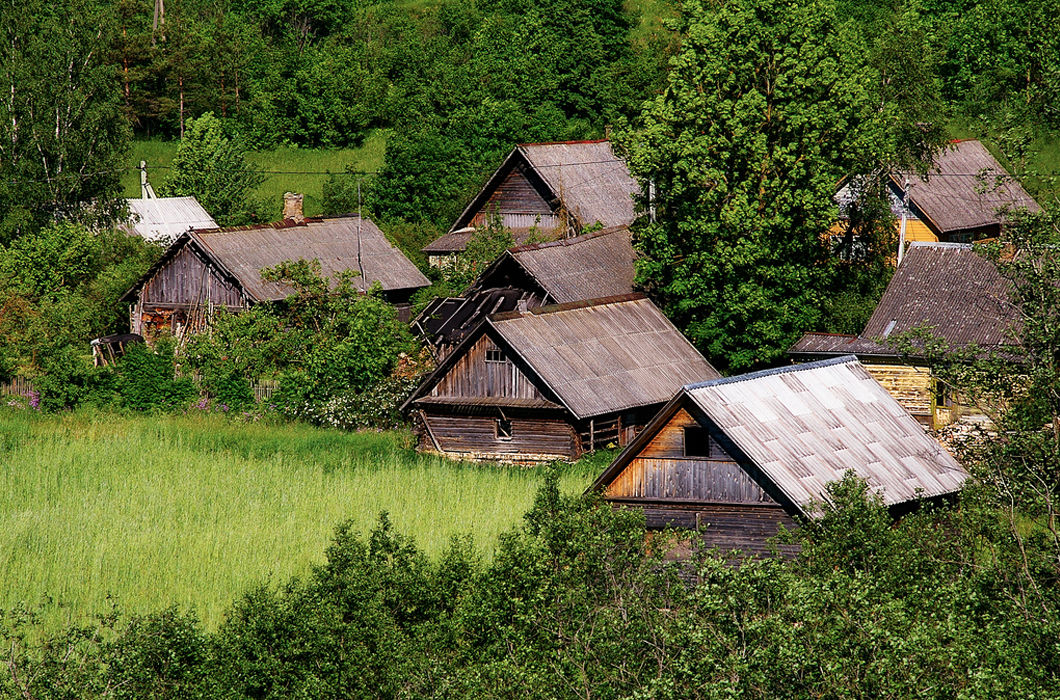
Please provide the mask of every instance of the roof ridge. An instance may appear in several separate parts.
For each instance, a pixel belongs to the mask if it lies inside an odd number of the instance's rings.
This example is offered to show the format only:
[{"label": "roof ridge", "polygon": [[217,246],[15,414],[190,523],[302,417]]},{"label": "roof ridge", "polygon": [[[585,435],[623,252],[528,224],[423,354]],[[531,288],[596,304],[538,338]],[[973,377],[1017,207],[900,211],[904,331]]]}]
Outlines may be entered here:
[{"label": "roof ridge", "polygon": [[775,375],[785,374],[835,365],[858,362],[856,355],[852,354],[811,362],[769,369],[723,378],[685,385],[681,390],[686,391],[747,381]]},{"label": "roof ridge", "polygon": [[970,250],[974,248],[974,244],[970,243],[947,242],[939,241],[913,241],[909,243],[909,248],[918,247],[949,248],[954,249],[966,249]]},{"label": "roof ridge", "polygon": [[560,247],[574,245],[590,240],[608,235],[612,235],[628,229],[628,225],[617,225],[572,237],[560,239],[552,241],[544,241],[536,243],[530,243],[511,247],[507,249],[509,253],[519,253],[553,247]]},{"label": "roof ridge", "polygon": [[572,302],[543,306],[522,312],[517,310],[493,314],[488,317],[491,321],[505,321],[532,315],[546,315],[560,312],[640,300],[648,300],[647,296],[641,293],[632,293]]},{"label": "roof ridge", "polygon": [[218,234],[223,233],[233,233],[268,229],[281,230],[289,228],[304,227],[310,224],[317,224],[351,218],[355,219],[359,218],[365,221],[371,221],[371,218],[360,216],[355,213],[346,213],[340,215],[312,217],[306,217],[301,221],[290,218],[269,222],[254,224],[204,229],[197,229],[198,233]]},{"label": "roof ridge", "polygon": [[554,145],[567,145],[590,144],[609,142],[609,138],[603,138],[599,139],[589,139],[581,140],[559,141],[534,142],[522,143],[518,143],[517,147],[547,146]]}]

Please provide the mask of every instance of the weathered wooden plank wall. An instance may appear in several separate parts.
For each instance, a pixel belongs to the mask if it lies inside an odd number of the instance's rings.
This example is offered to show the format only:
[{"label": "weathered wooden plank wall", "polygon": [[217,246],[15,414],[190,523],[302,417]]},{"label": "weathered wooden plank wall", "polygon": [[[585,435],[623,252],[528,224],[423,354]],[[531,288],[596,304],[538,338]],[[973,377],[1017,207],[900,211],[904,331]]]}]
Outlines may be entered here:
[{"label": "weathered wooden plank wall", "polygon": [[[615,504],[616,507],[639,507],[644,510],[647,527],[652,530],[670,527],[700,531],[701,546],[717,548],[723,555],[737,549],[747,556],[771,556],[772,548],[767,540],[778,535],[780,524],[789,530],[797,529],[800,525],[779,506],[767,506],[708,504],[691,506],[642,503]],[[781,556],[793,556],[800,548],[792,545],[778,545]]]},{"label": "weathered wooden plank wall", "polygon": [[162,267],[146,284],[141,293],[141,300],[146,304],[178,304],[199,305],[209,303],[231,307],[239,307],[244,304],[238,289],[211,269],[191,250],[190,246],[185,246],[170,262]]},{"label": "weathered wooden plank wall", "polygon": [[519,169],[515,168],[508,174],[488,200],[482,209],[474,215],[471,225],[477,227],[484,225],[489,214],[499,214],[505,226],[511,228],[525,228],[536,225],[543,229],[552,229],[559,223],[550,206]]},{"label": "weathered wooden plank wall", "polygon": [[487,352],[499,349],[488,336],[483,336],[469,350],[446,374],[431,391],[431,396],[444,396],[473,398],[482,397],[501,397],[527,399],[541,399],[545,398],[540,390],[510,359],[503,362],[491,362],[486,360]]},{"label": "weathered wooden plank wall", "polygon": [[871,363],[866,360],[863,365],[870,375],[911,414],[922,422],[932,426],[933,416],[933,382],[929,367],[917,367],[900,364]]},{"label": "weathered wooden plank wall", "polygon": [[567,458],[576,458],[578,454],[574,433],[570,425],[562,419],[542,417],[511,417],[511,438],[507,440],[498,439],[496,431],[496,418],[489,416],[466,416],[440,415],[425,411],[423,415],[430,432],[424,431],[422,446],[433,450],[432,435],[443,452],[504,455],[523,453],[535,455],[551,455]]}]

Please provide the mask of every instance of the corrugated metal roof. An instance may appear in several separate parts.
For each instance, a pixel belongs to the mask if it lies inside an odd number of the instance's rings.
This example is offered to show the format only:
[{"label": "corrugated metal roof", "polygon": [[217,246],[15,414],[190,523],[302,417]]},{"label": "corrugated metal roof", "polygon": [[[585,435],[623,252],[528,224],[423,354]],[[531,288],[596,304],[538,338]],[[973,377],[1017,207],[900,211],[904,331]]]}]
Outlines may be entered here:
[{"label": "corrugated metal roof", "polygon": [[524,313],[514,312],[492,316],[488,322],[508,344],[538,375],[576,417],[583,418],[664,402],[684,383],[721,376],[646,297],[631,296],[546,307]]},{"label": "corrugated metal roof", "polygon": [[563,206],[575,216],[581,226],[586,227],[598,222],[605,227],[628,225],[634,220],[633,197],[640,189],[633,179],[625,163],[613,154],[608,140],[590,141],[525,144],[518,146],[532,166],[548,184]]},{"label": "corrugated metal roof", "polygon": [[213,229],[217,227],[216,223],[194,197],[169,197],[126,200],[132,218],[125,228],[149,241],[168,244],[190,229]]},{"label": "corrugated metal roof", "polygon": [[807,514],[812,502],[828,501],[826,485],[851,471],[863,478],[888,506],[918,499],[945,495],[958,491],[969,475],[853,357],[840,358],[706,382],[685,387],[683,391],[789,499]]},{"label": "corrugated metal roof", "polygon": [[1010,300],[1010,283],[1000,275],[993,263],[979,254],[969,245],[937,243],[912,243],[860,336],[869,340],[893,336],[921,326],[931,326],[933,334],[958,347],[973,343],[985,348],[1007,345],[1013,342],[1012,331],[1017,327],[1018,315]]},{"label": "corrugated metal roof", "polygon": [[[363,264],[364,276],[353,279],[355,286],[365,291],[377,280],[386,291],[429,286],[430,282],[385,236],[371,220],[354,216],[307,220],[301,223],[288,220],[266,225],[191,232],[190,237],[237,278],[248,295],[258,301],[280,300],[290,295],[292,290],[285,285],[262,281],[260,270],[291,260],[319,260],[322,274],[335,280],[340,272],[357,271]],[[360,247],[360,266],[358,262],[358,239]]]},{"label": "corrugated metal roof", "polygon": [[956,143],[941,152],[934,167],[925,179],[916,174],[898,175],[895,179],[900,186],[908,177],[910,201],[924,213],[940,232],[944,233],[993,225],[1002,221],[997,209],[1006,206],[1039,211],[1040,207],[1018,182],[1012,178],[978,140],[964,140]]},{"label": "corrugated metal roof", "polygon": [[974,344],[985,351],[1015,344],[1014,334],[1019,331],[1019,314],[1009,299],[1010,283],[1000,275],[993,263],[975,251],[974,246],[965,244],[913,242],[910,246],[863,331],[857,337],[807,332],[787,353],[794,355],[856,354],[860,356],[894,356],[898,351],[882,342],[887,337],[892,337],[923,327],[955,348]]},{"label": "corrugated metal roof", "polygon": [[[444,234],[421,249],[422,252],[429,254],[443,254],[458,253],[465,250],[476,230],[471,229],[460,229],[460,230]],[[549,233],[535,228],[509,229],[515,244],[522,245],[534,235],[540,235]]]},{"label": "corrugated metal roof", "polygon": [[628,227],[622,226],[555,242],[529,245],[510,249],[509,253],[542,287],[557,303],[562,303],[633,293],[635,253]]}]

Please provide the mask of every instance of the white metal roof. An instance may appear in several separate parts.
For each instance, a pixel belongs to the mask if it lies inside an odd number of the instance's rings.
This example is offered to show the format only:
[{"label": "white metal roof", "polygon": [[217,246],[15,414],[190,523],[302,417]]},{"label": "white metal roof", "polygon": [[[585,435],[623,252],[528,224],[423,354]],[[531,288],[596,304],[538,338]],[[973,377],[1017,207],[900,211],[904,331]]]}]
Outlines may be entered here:
[{"label": "white metal roof", "polygon": [[212,229],[217,227],[216,223],[193,196],[126,200],[131,214],[128,229],[149,241],[167,244],[172,242],[181,234],[191,229]]}]

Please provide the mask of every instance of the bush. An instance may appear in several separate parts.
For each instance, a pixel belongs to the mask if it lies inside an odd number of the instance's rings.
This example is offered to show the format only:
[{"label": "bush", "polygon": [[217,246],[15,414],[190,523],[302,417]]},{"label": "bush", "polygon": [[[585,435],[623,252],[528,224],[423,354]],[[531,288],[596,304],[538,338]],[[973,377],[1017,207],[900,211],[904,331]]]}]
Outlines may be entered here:
[{"label": "bush", "polygon": [[131,345],[118,365],[118,377],[117,386],[122,405],[133,410],[141,411],[158,410],[172,410],[185,406],[197,393],[194,383],[189,378],[176,378],[174,374],[173,345],[172,341],[160,340],[154,350],[143,344]]}]

